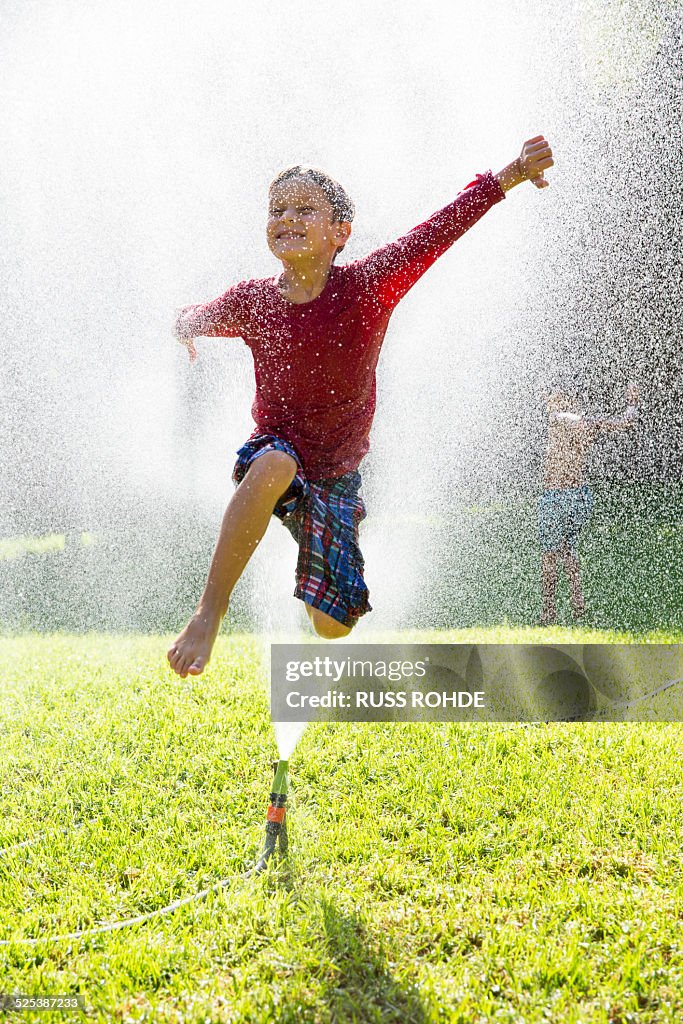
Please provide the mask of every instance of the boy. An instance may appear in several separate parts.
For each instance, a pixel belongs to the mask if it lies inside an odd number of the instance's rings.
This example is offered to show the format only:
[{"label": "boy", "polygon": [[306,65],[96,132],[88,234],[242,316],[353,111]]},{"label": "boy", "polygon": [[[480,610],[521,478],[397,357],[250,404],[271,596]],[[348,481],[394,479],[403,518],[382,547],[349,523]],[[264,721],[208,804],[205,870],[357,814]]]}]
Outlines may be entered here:
[{"label": "boy", "polygon": [[635,383],[626,387],[626,409],[620,417],[592,417],[574,412],[569,398],[561,391],[553,392],[547,399],[548,422],[548,439],[545,462],[544,492],[538,502],[539,533],[542,552],[542,583],[543,609],[540,624],[546,627],[556,622],[556,593],[558,577],[558,554],[562,561],[570,584],[572,608],[575,619],[581,618],[585,611],[577,544],[580,531],[590,518],[593,505],[592,491],[584,481],[584,468],[587,457],[600,431],[622,431],[631,429],[637,421],[639,392]]},{"label": "boy", "polygon": [[176,323],[176,335],[195,359],[194,336],[242,337],[251,348],[255,366],[256,394],[252,412],[257,428],[239,452],[232,478],[237,487],[225,513],[204,592],[192,618],[167,653],[172,669],[182,677],[203,672],[234,587],[274,513],[289,529],[299,545],[295,595],[303,600],[316,633],[331,640],[345,636],[370,607],[363,575],[364,562],[358,543],[358,525],[365,515],[357,468],[368,447],[368,436],[375,408],[375,370],[389,318],[399,300],[442,253],[513,187],[528,179],[541,189],[548,184],[542,173],[553,164],[551,149],[542,135],[525,142],[519,157],[497,174],[481,174],[450,204],[402,238],[347,266],[335,266],[335,259],[350,237],[354,206],[342,187],[322,172],[298,166],[282,172],[269,187],[268,246],[284,268],[279,278],[241,282],[212,302],[182,309]]}]

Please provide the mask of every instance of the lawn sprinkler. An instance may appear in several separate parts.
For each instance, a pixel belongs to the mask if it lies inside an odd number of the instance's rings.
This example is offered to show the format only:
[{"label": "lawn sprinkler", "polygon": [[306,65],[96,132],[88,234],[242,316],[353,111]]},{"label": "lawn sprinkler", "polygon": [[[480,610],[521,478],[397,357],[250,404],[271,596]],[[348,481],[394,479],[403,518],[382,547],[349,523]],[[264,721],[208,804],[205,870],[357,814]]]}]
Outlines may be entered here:
[{"label": "lawn sprinkler", "polygon": [[254,865],[250,870],[248,874],[257,874],[264,871],[270,858],[275,851],[275,846],[279,845],[279,856],[284,856],[287,851],[286,805],[288,782],[287,770],[289,761],[282,760],[273,763],[274,778],[267,815],[265,843],[262,853]]}]

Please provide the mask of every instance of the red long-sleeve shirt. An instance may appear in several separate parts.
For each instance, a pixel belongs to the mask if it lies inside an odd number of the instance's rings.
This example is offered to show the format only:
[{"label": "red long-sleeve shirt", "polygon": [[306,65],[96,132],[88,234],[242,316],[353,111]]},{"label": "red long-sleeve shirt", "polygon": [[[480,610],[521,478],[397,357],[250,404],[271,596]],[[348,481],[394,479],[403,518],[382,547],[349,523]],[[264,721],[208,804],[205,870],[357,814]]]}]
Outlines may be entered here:
[{"label": "red long-sleeve shirt", "polygon": [[298,453],[309,480],[336,477],[356,468],[369,448],[369,434],[376,405],[376,366],[390,316],[399,301],[428,268],[504,194],[495,177],[489,172],[479,176],[452,202],[403,237],[350,264],[332,267],[327,283],[318,298],[300,305],[289,302],[280,294],[276,278],[241,282],[210,303],[185,307],[179,314],[175,329],[179,337],[209,336],[242,337],[250,348],[254,359],[256,394],[251,411],[257,427],[252,436],[269,432],[290,442]]}]

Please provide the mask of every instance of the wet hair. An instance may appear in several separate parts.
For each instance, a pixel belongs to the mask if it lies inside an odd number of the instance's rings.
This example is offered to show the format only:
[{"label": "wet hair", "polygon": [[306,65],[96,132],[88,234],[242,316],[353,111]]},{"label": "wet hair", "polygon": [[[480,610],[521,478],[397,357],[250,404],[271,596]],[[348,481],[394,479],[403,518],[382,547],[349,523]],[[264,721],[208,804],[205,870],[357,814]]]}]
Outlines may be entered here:
[{"label": "wet hair", "polygon": [[312,182],[321,188],[332,206],[334,218],[338,222],[352,222],[355,214],[355,205],[346,191],[339,183],[324,172],[316,168],[299,165],[295,165],[280,172],[271,183],[269,191],[281,183],[292,179],[303,178]]}]

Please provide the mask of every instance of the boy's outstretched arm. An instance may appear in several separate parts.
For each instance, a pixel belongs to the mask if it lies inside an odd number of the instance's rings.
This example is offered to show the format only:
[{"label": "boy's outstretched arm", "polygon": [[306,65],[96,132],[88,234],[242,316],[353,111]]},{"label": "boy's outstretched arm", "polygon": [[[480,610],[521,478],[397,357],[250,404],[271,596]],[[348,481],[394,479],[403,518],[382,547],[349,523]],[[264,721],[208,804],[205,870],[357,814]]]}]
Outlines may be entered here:
[{"label": "boy's outstretched arm", "polygon": [[584,422],[600,430],[613,431],[623,431],[631,429],[636,425],[639,417],[639,390],[637,385],[629,384],[626,389],[625,397],[626,401],[626,408],[620,416],[608,417],[604,416],[584,417]]},{"label": "boy's outstretched arm", "polygon": [[520,156],[497,175],[488,172],[479,175],[449,205],[438,211],[406,235],[382,247],[355,263],[358,272],[364,277],[367,287],[387,309],[391,310],[434,262],[459,238],[466,232],[495,204],[505,199],[505,192],[525,180],[531,180],[541,188],[548,184],[543,177],[543,171],[553,164],[551,149],[543,136],[538,136],[524,143]]},{"label": "boy's outstretched arm", "polygon": [[544,176],[544,171],[553,166],[552,151],[549,144],[543,135],[539,135],[525,142],[519,157],[508,165],[495,176],[501,188],[505,192],[526,180],[530,180],[538,188],[547,187],[549,183]]},{"label": "boy's outstretched arm", "polygon": [[221,296],[211,302],[183,307],[178,313],[174,325],[174,334],[176,339],[187,348],[191,363],[197,358],[197,351],[194,341],[195,337],[239,337],[243,330],[249,303],[249,282],[243,282],[232,287]]}]

